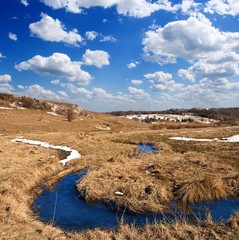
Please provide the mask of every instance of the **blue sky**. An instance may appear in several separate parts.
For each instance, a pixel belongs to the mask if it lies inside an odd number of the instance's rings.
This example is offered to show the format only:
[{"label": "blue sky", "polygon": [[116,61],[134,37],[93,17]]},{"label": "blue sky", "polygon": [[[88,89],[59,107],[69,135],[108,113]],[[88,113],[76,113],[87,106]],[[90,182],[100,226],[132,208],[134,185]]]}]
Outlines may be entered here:
[{"label": "blue sky", "polygon": [[44,99],[49,99],[75,103],[86,109],[100,112],[120,110],[161,110],[171,108],[211,107],[238,107],[239,97],[239,0],[233,0],[150,0],[2,0],[0,11],[0,21],[2,26],[0,30],[0,92],[14,93]]}]

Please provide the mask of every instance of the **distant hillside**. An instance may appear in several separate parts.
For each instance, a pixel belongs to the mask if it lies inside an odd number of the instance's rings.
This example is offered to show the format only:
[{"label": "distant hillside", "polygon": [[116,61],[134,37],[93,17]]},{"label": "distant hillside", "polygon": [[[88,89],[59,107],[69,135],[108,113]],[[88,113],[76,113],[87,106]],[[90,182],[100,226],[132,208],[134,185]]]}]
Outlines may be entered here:
[{"label": "distant hillside", "polygon": [[72,109],[76,114],[79,114],[83,112],[83,109],[79,106],[75,104],[66,103],[50,101],[51,100],[41,100],[24,96],[19,96],[11,94],[4,93],[0,93],[0,107],[11,107],[20,109],[21,108],[31,109],[38,110],[47,111],[62,115],[64,115],[68,109]]},{"label": "distant hillside", "polygon": [[176,114],[178,115],[193,114],[193,115],[217,120],[223,123],[234,124],[239,124],[239,108],[193,108],[189,109],[171,109],[163,111],[118,111],[107,113],[116,116],[141,115],[144,114]]}]

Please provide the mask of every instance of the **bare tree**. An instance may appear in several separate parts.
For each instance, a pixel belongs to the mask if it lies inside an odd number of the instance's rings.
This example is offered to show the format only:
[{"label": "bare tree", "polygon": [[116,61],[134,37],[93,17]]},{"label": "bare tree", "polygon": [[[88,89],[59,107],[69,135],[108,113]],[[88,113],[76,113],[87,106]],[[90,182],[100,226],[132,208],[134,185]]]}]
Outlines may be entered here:
[{"label": "bare tree", "polygon": [[68,121],[69,122],[73,122],[71,121],[75,118],[74,109],[71,107],[70,107],[66,109],[66,117]]}]

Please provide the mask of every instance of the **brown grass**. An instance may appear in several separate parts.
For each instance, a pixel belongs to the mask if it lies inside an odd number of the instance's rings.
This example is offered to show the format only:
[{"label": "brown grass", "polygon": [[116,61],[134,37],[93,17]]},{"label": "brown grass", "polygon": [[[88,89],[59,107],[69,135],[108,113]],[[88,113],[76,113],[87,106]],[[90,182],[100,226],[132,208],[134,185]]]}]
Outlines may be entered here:
[{"label": "brown grass", "polygon": [[[69,124],[63,116],[52,116],[43,111],[27,110],[0,110],[0,134],[4,134],[0,139],[0,239],[99,239],[203,239],[239,239],[238,230],[238,212],[231,220],[229,225],[209,223],[201,223],[195,226],[184,222],[177,222],[173,224],[157,224],[147,225],[142,228],[121,224],[119,229],[99,229],[77,233],[73,232],[66,232],[49,224],[44,224],[31,212],[31,204],[39,192],[38,183],[44,183],[51,186],[61,177],[73,171],[79,170],[85,167],[90,167],[91,171],[78,186],[80,190],[85,188],[85,196],[89,201],[106,200],[119,206],[127,206],[130,210],[138,212],[158,212],[165,211],[166,204],[173,199],[184,202],[194,201],[204,198],[209,199],[235,195],[239,190],[238,172],[239,168],[238,149],[239,144],[201,143],[184,143],[168,140],[168,136],[186,136],[206,138],[225,137],[239,133],[239,128],[212,127],[195,129],[172,129],[150,130],[149,125],[107,115],[88,112],[78,117]],[[18,135],[22,135],[29,139],[44,141],[54,144],[68,146],[78,150],[82,154],[82,158],[70,162],[63,168],[59,161],[61,154],[57,151],[50,149],[10,142],[10,140]],[[138,142],[154,143],[160,151],[155,155],[137,156],[137,146]],[[122,191],[124,196],[116,196],[115,191]],[[109,126],[111,130],[105,130],[104,125]],[[205,189],[209,189],[211,194],[205,193]],[[175,186],[182,186],[175,192]],[[204,193],[199,194],[198,190]]]},{"label": "brown grass", "polygon": [[203,178],[200,176],[195,176],[195,178],[188,182],[183,183],[179,185],[179,189],[175,191],[175,194],[178,200],[182,201],[183,205],[187,205],[189,203],[194,203],[205,200],[211,200],[215,199],[226,198],[228,195],[226,191],[226,187],[222,179],[215,176],[206,176]]}]

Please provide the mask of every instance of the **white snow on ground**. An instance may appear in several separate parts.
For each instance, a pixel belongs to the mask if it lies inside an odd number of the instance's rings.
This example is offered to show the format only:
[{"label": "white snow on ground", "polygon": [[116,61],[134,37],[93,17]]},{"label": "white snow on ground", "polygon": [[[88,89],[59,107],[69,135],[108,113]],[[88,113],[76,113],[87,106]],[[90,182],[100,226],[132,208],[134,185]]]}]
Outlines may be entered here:
[{"label": "white snow on ground", "polygon": [[13,108],[4,107],[0,107],[0,109],[9,110],[13,110]]},{"label": "white snow on ground", "polygon": [[54,112],[46,112],[49,114],[55,116],[60,116],[60,115]]},{"label": "white snow on ground", "polygon": [[223,141],[230,142],[239,142],[239,135],[236,135],[232,136],[228,138],[223,138]]},{"label": "white snow on ground", "polygon": [[186,141],[190,141],[205,142],[228,142],[232,143],[239,142],[239,135],[235,135],[227,138],[217,139],[219,138],[209,139],[198,139],[194,138],[178,137],[174,137],[168,138],[172,140]]},{"label": "white snow on ground", "polygon": [[13,142],[21,142],[26,144],[35,145],[43,147],[48,148],[59,150],[62,150],[66,152],[70,152],[70,154],[64,159],[59,162],[63,164],[63,166],[68,162],[76,158],[80,158],[81,157],[80,153],[76,150],[70,148],[66,146],[58,146],[52,145],[46,142],[37,141],[33,140],[24,139],[20,138],[16,138],[11,140]]},{"label": "white snow on ground", "polygon": [[219,122],[215,120],[203,117],[195,116],[191,114],[185,114],[181,115],[175,114],[137,114],[139,115],[135,114],[134,115],[130,115],[124,116],[129,119],[134,120],[144,121],[148,119],[158,121],[156,120],[175,122],[182,122],[192,120],[190,121],[201,123],[209,124]]},{"label": "white snow on ground", "polygon": [[26,108],[18,106],[17,106],[15,102],[8,105],[12,106],[10,107],[14,107],[21,110],[27,109]]}]

